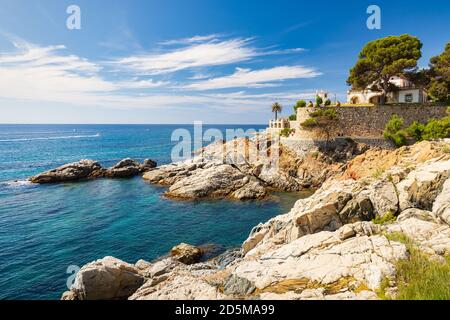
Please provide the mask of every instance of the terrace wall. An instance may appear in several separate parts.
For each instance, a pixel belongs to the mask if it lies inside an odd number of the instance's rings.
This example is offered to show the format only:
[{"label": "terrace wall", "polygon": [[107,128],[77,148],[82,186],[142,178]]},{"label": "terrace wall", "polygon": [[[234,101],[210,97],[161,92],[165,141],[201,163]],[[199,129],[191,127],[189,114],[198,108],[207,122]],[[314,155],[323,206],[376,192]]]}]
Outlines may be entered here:
[{"label": "terrace wall", "polygon": [[[441,118],[446,116],[447,106],[415,105],[378,105],[380,106],[336,107],[336,111],[338,118],[331,131],[331,137],[340,137],[359,138],[378,139],[383,137],[383,131],[387,122],[395,114],[404,119],[406,127],[415,121],[425,122],[432,118]],[[324,137],[318,130],[304,129],[300,124],[310,117],[309,113],[318,109],[316,108],[298,108],[297,113],[297,122],[291,124],[296,131],[295,135],[297,138],[310,139],[323,139]]]}]

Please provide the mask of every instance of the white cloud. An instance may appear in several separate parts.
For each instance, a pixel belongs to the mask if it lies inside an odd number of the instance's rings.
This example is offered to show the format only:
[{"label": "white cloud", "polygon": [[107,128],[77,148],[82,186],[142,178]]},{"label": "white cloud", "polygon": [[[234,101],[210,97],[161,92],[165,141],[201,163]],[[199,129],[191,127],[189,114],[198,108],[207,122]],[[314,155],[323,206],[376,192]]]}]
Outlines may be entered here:
[{"label": "white cloud", "polygon": [[170,40],[163,43],[168,44],[182,44],[183,46],[167,51],[136,55],[114,60],[111,62],[117,66],[124,68],[140,74],[155,75],[169,73],[187,69],[226,65],[241,62],[248,61],[260,56],[287,54],[291,54],[304,51],[304,48],[278,49],[265,50],[249,46],[254,38],[238,38],[225,40],[220,35],[214,34],[205,36],[195,36],[191,38],[176,40]]},{"label": "white cloud", "polygon": [[148,89],[162,87],[171,85],[170,84],[170,82],[166,81],[154,81],[153,79],[145,80],[140,80],[136,78],[132,79],[134,80],[128,81],[124,81],[118,82],[116,83],[117,89]]},{"label": "white cloud", "polygon": [[220,34],[212,34],[203,36],[197,35],[192,37],[180,39],[171,40],[167,40],[160,43],[160,44],[165,45],[187,44],[189,44],[203,42],[214,40],[215,40],[221,36]]},{"label": "white cloud", "polygon": [[254,70],[237,68],[235,73],[231,75],[198,82],[184,86],[185,89],[204,90],[230,88],[240,87],[257,88],[277,85],[277,82],[290,79],[311,78],[321,75],[322,74],[311,68],[307,68],[300,66],[281,66],[268,69]]},{"label": "white cloud", "polygon": [[190,68],[223,65],[249,60],[260,54],[253,48],[248,47],[248,39],[233,39],[217,42],[212,42],[196,44],[174,50],[164,53],[153,53],[142,55],[132,56],[116,60],[113,63],[120,67],[125,67],[135,72],[142,74],[154,75],[168,73]]},{"label": "white cloud", "polygon": [[[66,52],[65,46],[38,46],[22,41],[16,41],[16,51],[7,53],[0,53],[0,99],[4,102],[16,100],[25,101],[38,105],[43,102],[67,104],[83,107],[101,107],[122,109],[149,108],[211,108],[228,112],[241,113],[250,110],[258,110],[276,100],[287,103],[294,98],[285,93],[253,95],[241,92],[226,94],[203,94],[197,91],[183,92],[171,91],[169,82],[139,77],[131,77],[126,74],[117,74],[118,80],[108,80],[101,75],[109,65],[103,65]],[[272,85],[271,81],[279,81],[292,78],[312,76],[313,70],[300,67],[280,67],[253,71],[243,69],[238,70],[234,76],[219,78],[196,82],[193,86],[201,86],[204,82],[210,87],[224,86],[228,87]],[[205,51],[211,64],[218,60],[227,61],[246,59],[257,53],[251,49],[242,47],[245,40],[229,40]],[[205,57],[204,46],[190,46],[187,50],[194,53],[198,50],[203,53],[194,56],[198,58]],[[181,67],[175,58],[170,66],[161,66],[159,71]],[[159,88],[161,92],[155,93],[154,88]],[[225,48],[223,53],[219,48]]]}]

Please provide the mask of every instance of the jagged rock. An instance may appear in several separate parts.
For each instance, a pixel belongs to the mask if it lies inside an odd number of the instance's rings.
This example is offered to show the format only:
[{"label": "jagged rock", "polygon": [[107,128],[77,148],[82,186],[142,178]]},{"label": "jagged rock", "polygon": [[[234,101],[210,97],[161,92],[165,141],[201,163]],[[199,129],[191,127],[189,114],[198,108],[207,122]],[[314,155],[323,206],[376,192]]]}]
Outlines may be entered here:
[{"label": "jagged rock", "polygon": [[135,263],[135,267],[141,272],[147,270],[152,267],[152,263],[149,262],[141,259]]},{"label": "jagged rock", "polygon": [[224,294],[228,295],[241,296],[246,296],[251,294],[256,288],[253,283],[244,278],[241,278],[235,275],[231,275],[225,282],[224,287]]},{"label": "jagged rock", "polygon": [[154,263],[142,273],[148,278],[151,278],[160,276],[166,274],[170,272],[175,268],[180,265],[180,262],[171,258],[168,258],[161,260]]},{"label": "jagged rock", "polygon": [[363,193],[360,193],[355,197],[348,201],[345,207],[339,212],[339,216],[342,223],[351,223],[359,221],[370,221],[375,217],[374,213],[374,209],[371,201],[368,195]]},{"label": "jagged rock", "polygon": [[170,253],[173,259],[174,259],[185,264],[191,264],[195,263],[199,261],[203,254],[203,252],[201,249],[191,245],[183,243],[182,243],[172,248]]},{"label": "jagged rock", "polygon": [[[132,265],[112,257],[106,257],[86,265],[78,272],[74,283],[70,291],[74,292],[74,295],[80,300],[100,300],[125,299],[132,295],[144,282],[144,277],[139,274],[139,270]],[[70,296],[66,293],[63,298],[67,298]]]},{"label": "jagged rock", "polygon": [[244,186],[244,174],[232,166],[227,164],[199,170],[195,175],[188,176],[178,181],[172,185],[167,193],[168,196],[179,198],[190,199],[209,197],[226,197],[234,191]]},{"label": "jagged rock", "polygon": [[105,176],[112,178],[127,178],[132,177],[138,175],[141,171],[141,164],[138,162],[132,159],[128,158],[126,158],[117,163],[116,165],[110,168],[106,171]]},{"label": "jagged rock", "polygon": [[67,291],[65,292],[64,292],[61,298],[61,300],[71,300],[71,301],[75,300],[79,300],[78,296],[77,295],[74,291]]},{"label": "jagged rock", "polygon": [[152,285],[144,285],[129,298],[131,300],[212,300],[223,299],[224,295],[219,292],[216,287],[199,278],[187,275],[175,276],[171,281],[167,280],[157,284],[156,286]]},{"label": "jagged rock", "polygon": [[227,250],[210,261],[220,269],[222,269],[241,258],[242,258],[242,254],[240,249],[238,248],[239,249]]},{"label": "jagged rock", "polygon": [[65,182],[82,180],[83,179],[87,179],[97,174],[102,171],[102,167],[98,162],[91,160],[81,160],[78,162],[70,163],[59,167],[55,169],[51,170],[45,172],[30,178],[30,182],[40,184]]},{"label": "jagged rock", "polygon": [[207,280],[210,276],[214,276],[217,271],[217,269],[208,264],[200,263],[192,265],[181,265],[174,269],[169,273],[161,276],[164,280],[156,282],[152,279],[148,281],[129,298],[131,300],[208,300],[223,299],[225,296],[219,292],[216,285],[210,284]]},{"label": "jagged rock", "polygon": [[398,210],[398,200],[397,191],[394,184],[389,181],[378,181],[373,184],[371,189],[369,193],[371,202],[374,206],[375,211],[377,216],[383,216],[389,212],[396,214]]},{"label": "jagged rock", "polygon": [[394,273],[393,263],[398,259],[403,259],[407,257],[406,249],[403,244],[388,241],[383,235],[353,237],[343,241],[339,239],[338,232],[324,232],[304,236],[276,250],[268,252],[259,259],[241,262],[236,268],[233,274],[246,279],[255,284],[258,289],[265,289],[284,280],[297,279],[308,279],[312,285],[325,287],[347,277],[351,277],[366,284],[368,288],[374,290],[378,288],[383,277]]},{"label": "jagged rock", "polygon": [[264,225],[260,224],[252,230],[249,237],[245,241],[242,245],[242,253],[244,256],[251,250],[259,243],[264,239],[265,235],[269,232],[269,228],[265,227]]},{"label": "jagged rock", "polygon": [[436,217],[429,211],[419,209],[415,208],[409,208],[411,209],[407,209],[400,214],[397,218],[397,222],[400,222],[413,218],[424,221],[428,221],[434,223],[438,223]]},{"label": "jagged rock", "polygon": [[324,230],[335,230],[343,225],[338,213],[345,207],[352,197],[352,188],[355,182],[349,181],[337,183],[326,188],[322,188],[313,196],[303,201],[297,202],[292,210],[293,219],[299,231],[298,236],[309,234]]},{"label": "jagged rock", "polygon": [[141,165],[140,166],[140,170],[141,172],[145,172],[157,167],[157,162],[150,159],[145,159]]},{"label": "jagged rock", "polygon": [[442,221],[450,226],[450,200],[449,202],[450,196],[450,179],[447,179],[443,185],[442,191],[436,198],[432,208],[433,214],[437,217]]},{"label": "jagged rock", "polygon": [[267,196],[267,193],[265,188],[258,182],[245,182],[248,181],[248,177],[244,177],[243,182],[243,183],[247,183],[244,186],[237,190],[232,193],[232,197],[235,199],[242,200],[261,199]]},{"label": "jagged rock", "polygon": [[411,171],[405,179],[398,183],[396,187],[399,194],[399,205],[401,211],[411,208],[418,208],[426,210],[431,210],[434,201],[441,191],[444,183],[448,179],[450,172],[450,160],[438,161],[427,162],[418,166],[415,170]]},{"label": "jagged rock", "polygon": [[67,164],[52,170],[50,170],[30,178],[29,180],[33,183],[37,183],[41,184],[48,183],[56,183],[77,181],[87,179],[91,179],[107,177],[110,178],[127,178],[135,176],[148,169],[152,166],[157,164],[151,160],[147,159],[145,163],[141,165],[140,163],[134,160],[128,158],[122,160],[112,167],[108,169],[103,168],[98,162],[91,160],[81,160],[77,162]]}]

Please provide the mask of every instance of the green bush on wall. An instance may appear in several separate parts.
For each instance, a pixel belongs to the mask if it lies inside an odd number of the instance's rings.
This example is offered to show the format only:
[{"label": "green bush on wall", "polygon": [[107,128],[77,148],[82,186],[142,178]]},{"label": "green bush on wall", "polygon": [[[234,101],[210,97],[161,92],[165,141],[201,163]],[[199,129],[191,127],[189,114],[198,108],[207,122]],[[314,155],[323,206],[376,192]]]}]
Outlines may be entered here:
[{"label": "green bush on wall", "polygon": [[439,119],[431,119],[425,124],[415,121],[408,127],[404,129],[404,119],[397,116],[398,115],[393,115],[386,125],[384,132],[384,136],[386,139],[391,141],[398,147],[406,145],[408,138],[414,139],[416,141],[441,139],[449,137],[450,132],[450,116]]}]

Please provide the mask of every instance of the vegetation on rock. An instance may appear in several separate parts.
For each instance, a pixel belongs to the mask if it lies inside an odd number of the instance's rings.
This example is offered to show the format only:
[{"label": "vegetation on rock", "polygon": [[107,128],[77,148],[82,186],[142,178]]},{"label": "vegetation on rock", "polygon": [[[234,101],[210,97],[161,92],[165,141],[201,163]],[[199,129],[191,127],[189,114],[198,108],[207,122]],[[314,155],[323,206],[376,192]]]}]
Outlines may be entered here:
[{"label": "vegetation on rock", "polygon": [[[409,253],[409,258],[404,260],[397,261],[395,265],[396,270],[396,274],[394,282],[397,287],[397,291],[394,298],[398,300],[450,300],[450,257],[445,257],[443,262],[431,259],[427,254],[420,250],[415,242],[403,233],[396,232],[385,235],[389,240],[405,244]],[[386,278],[382,283],[378,293],[381,299],[388,299],[392,297],[386,295],[386,290],[389,286],[390,281]]]},{"label": "vegetation on rock", "polygon": [[329,140],[330,138],[330,131],[333,126],[336,122],[337,114],[334,108],[323,108],[309,113],[310,118],[307,119],[303,122],[301,124],[302,127],[321,131],[326,135],[326,139]]}]

